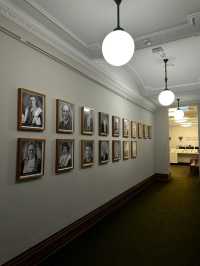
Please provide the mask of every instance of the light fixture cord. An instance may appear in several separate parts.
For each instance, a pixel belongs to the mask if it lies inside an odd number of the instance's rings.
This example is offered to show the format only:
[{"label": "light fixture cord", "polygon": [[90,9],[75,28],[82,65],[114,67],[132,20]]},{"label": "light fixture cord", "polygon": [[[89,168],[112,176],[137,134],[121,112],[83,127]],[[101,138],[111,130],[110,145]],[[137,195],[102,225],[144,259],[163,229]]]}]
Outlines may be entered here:
[{"label": "light fixture cord", "polygon": [[164,59],[165,67],[165,90],[168,90],[167,81],[168,83],[167,72],[167,65],[168,59]]},{"label": "light fixture cord", "polygon": [[117,4],[117,27],[119,30],[120,26],[120,4]]},{"label": "light fixture cord", "polygon": [[178,108],[177,108],[179,111],[180,107],[180,99],[178,98],[177,100],[178,104]]},{"label": "light fixture cord", "polygon": [[117,6],[117,26],[115,30],[123,30],[120,26],[120,5],[122,1],[123,0],[114,0]]}]

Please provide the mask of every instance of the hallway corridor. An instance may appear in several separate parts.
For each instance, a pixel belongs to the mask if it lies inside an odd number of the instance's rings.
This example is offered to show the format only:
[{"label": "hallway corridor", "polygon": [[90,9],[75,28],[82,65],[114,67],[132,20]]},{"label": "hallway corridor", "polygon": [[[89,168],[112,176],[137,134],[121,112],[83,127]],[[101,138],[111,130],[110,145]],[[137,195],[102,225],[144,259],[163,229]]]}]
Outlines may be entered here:
[{"label": "hallway corridor", "polygon": [[128,203],[125,207],[111,215],[98,224],[88,232],[68,245],[44,262],[42,266],[82,265],[93,266],[120,266],[125,265],[148,266],[200,266],[200,181],[198,177],[189,177],[189,171],[187,167],[182,167],[172,166],[172,172],[173,180],[168,183],[158,183],[154,184],[145,191]]}]

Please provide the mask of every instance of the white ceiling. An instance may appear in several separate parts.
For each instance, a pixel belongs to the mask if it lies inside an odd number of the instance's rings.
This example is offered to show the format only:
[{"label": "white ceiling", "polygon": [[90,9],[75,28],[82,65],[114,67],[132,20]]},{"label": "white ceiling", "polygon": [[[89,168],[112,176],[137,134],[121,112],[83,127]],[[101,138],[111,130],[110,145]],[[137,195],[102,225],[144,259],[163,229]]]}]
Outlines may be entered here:
[{"label": "white ceiling", "polygon": [[[163,55],[169,58],[168,74],[169,80],[169,87],[173,89],[178,96],[181,96],[182,101],[192,101],[200,98],[200,54],[199,50],[200,44],[200,0],[123,0],[121,6],[121,26],[131,33],[135,40],[137,49],[133,58],[129,64],[124,68],[118,69],[106,66],[101,54],[101,43],[106,34],[116,27],[116,6],[113,0],[25,0],[0,0],[0,2],[9,2],[34,19],[65,42],[102,68],[115,79],[118,75],[118,80],[123,83],[127,87],[131,87],[130,85],[134,79],[141,94],[156,102],[157,93],[164,87],[164,74]],[[165,51],[161,54],[152,53],[152,49],[159,46]],[[194,26],[191,22],[191,14],[197,14]],[[150,40],[151,46],[147,47],[145,43],[146,40]]]},{"label": "white ceiling", "polygon": [[[94,43],[101,43],[106,34],[114,28],[116,27],[116,6],[113,0],[43,0],[26,0],[30,3],[45,13],[56,19],[59,24],[68,29],[87,45],[90,45]],[[128,0],[123,0],[121,6],[121,26],[131,33],[134,38],[136,38],[153,33],[175,27],[182,25],[187,23],[187,15],[200,11],[200,0]]]}]

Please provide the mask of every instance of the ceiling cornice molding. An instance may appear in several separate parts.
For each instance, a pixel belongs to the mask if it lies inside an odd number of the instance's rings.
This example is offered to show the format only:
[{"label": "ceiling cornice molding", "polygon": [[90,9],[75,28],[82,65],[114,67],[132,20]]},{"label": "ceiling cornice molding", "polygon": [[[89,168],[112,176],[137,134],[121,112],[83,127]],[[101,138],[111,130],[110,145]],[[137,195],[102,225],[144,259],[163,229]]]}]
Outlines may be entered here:
[{"label": "ceiling cornice molding", "polygon": [[130,62],[126,67],[130,70],[133,76],[136,83],[141,94],[141,95],[145,96],[146,93],[144,83],[140,75],[139,74],[134,68]]},{"label": "ceiling cornice molding", "polygon": [[33,8],[44,16],[52,23],[58,27],[62,30],[64,31],[68,38],[69,41],[70,39],[72,43],[75,42],[77,42],[79,46],[82,46],[82,48],[88,49],[88,45],[83,41],[76,35],[65,26],[53,16],[38,4],[36,2],[29,0],[24,0],[24,2],[31,6]]},{"label": "ceiling cornice molding", "polygon": [[[48,30],[32,18],[14,6],[8,1],[0,0],[0,14],[7,19],[16,25],[25,30],[25,32],[31,33],[35,37],[39,40],[35,46],[33,42],[32,48],[37,47],[39,48],[35,49],[42,52],[53,59],[55,58],[57,62],[64,62],[62,63],[71,67],[85,76],[102,85],[106,88],[118,95],[139,106],[145,109],[150,111],[154,111],[156,107],[153,103],[141,95],[136,94],[132,89],[127,87],[115,80],[112,80],[107,73],[98,68],[98,66],[91,60],[59,38],[53,33]],[[53,54],[52,49],[48,50],[49,46],[59,52],[62,58],[58,58]],[[31,42],[27,39],[22,38],[21,42],[30,45]],[[18,35],[16,31],[14,34]]]}]

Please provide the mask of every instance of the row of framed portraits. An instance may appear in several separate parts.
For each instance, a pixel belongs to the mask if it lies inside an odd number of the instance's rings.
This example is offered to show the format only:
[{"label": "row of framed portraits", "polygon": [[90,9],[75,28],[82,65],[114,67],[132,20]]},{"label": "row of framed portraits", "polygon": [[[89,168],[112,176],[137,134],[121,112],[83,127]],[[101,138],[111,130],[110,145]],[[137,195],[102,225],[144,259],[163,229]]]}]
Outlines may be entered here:
[{"label": "row of framed portraits", "polygon": [[[18,130],[39,131],[45,131],[45,118],[46,114],[45,107],[45,95],[43,94],[32,91],[26,89],[18,88]],[[66,133],[70,134],[74,133],[74,123],[75,115],[74,104],[66,101],[57,99],[56,102],[56,133]],[[133,138],[139,138],[152,139],[152,126],[147,125],[126,119],[122,118],[122,136],[127,139],[130,135]],[[81,109],[81,134],[86,135],[94,135],[94,116],[95,112],[93,108],[82,106]],[[109,114],[100,112],[98,114],[99,121],[98,130],[100,136],[109,136]],[[121,118],[117,116],[112,116],[112,137],[120,137],[121,125]]]},{"label": "row of framed portraits", "polygon": [[[40,177],[44,175],[45,149],[45,139],[31,138],[18,138],[17,147],[17,171],[16,175],[17,181],[23,181],[33,179]],[[74,139],[56,139],[56,146],[55,173],[58,174],[66,172],[74,168]],[[137,157],[137,141],[128,141],[112,140],[112,161],[115,162],[120,161],[123,157],[123,160],[134,159]],[[94,165],[95,151],[95,140],[81,140],[81,168],[90,167]],[[99,152],[99,164],[107,164],[110,160],[110,145],[109,141],[105,140],[98,140]],[[123,154],[121,157],[121,145],[123,149]]]}]

